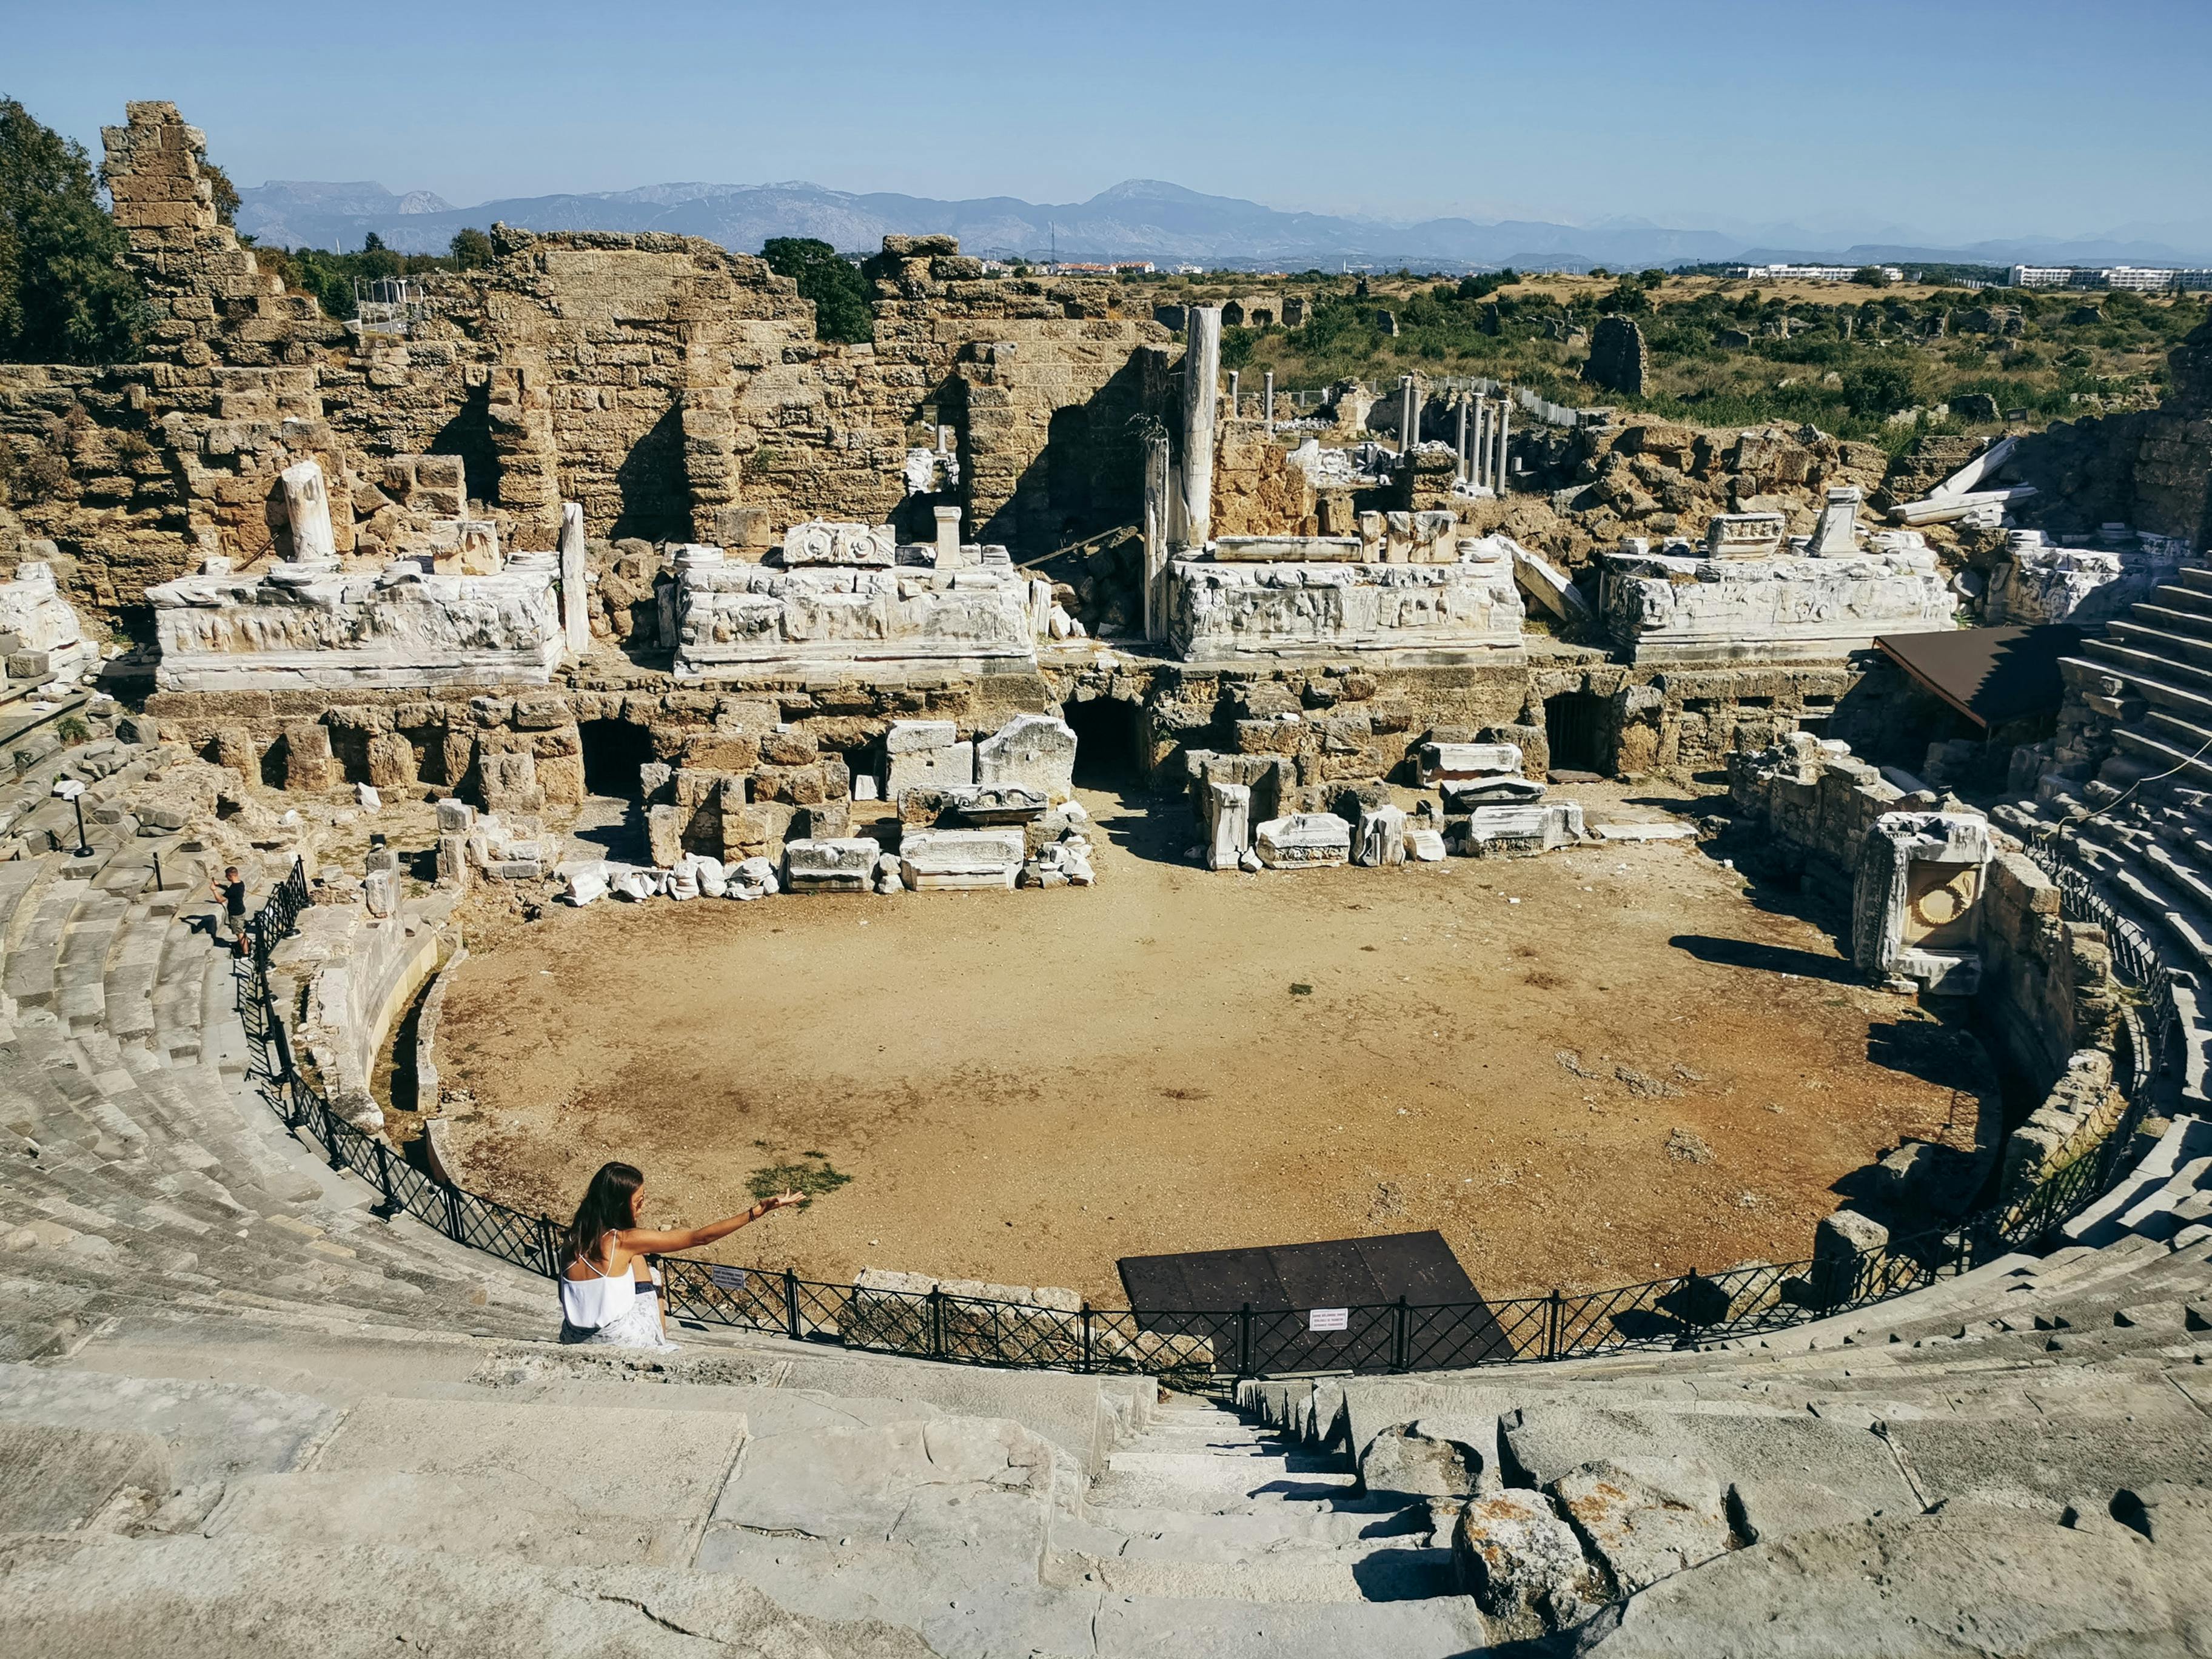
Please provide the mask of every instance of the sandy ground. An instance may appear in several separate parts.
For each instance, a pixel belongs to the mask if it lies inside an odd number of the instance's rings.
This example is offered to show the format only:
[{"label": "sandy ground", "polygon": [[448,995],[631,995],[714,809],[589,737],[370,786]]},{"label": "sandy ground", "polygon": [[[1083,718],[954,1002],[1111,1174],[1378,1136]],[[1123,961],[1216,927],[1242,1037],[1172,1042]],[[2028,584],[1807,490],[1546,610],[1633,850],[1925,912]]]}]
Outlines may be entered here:
[{"label": "sandy ground", "polygon": [[1838,1180],[1899,1140],[1972,1118],[1951,1040],[1904,1000],[1857,986],[1820,929],[1752,904],[1737,876],[1689,842],[1588,848],[1527,860],[1238,877],[1173,862],[1190,834],[1109,794],[1086,794],[1103,834],[1095,889],[556,908],[538,923],[489,924],[450,993],[441,1055],[467,1180],[509,1200],[566,1216],[592,1168],[618,1156],[645,1169],[651,1218],[690,1224],[744,1206],[755,1169],[819,1152],[850,1184],[726,1241],[713,1255],[837,1280],[866,1264],[1078,1290],[1118,1302],[1117,1256],[1440,1228],[1481,1290],[1496,1297],[1604,1285],[1741,1261],[1803,1257]]}]

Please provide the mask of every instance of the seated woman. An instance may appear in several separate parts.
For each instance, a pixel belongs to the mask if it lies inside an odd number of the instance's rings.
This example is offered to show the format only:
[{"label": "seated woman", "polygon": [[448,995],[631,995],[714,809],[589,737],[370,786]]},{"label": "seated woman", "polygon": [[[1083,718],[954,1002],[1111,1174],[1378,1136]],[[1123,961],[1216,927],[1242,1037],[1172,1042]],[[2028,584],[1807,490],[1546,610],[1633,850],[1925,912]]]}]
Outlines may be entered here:
[{"label": "seated woman", "polygon": [[659,1300],[659,1276],[647,1259],[649,1255],[694,1249],[714,1242],[774,1211],[805,1202],[804,1194],[793,1191],[761,1201],[744,1212],[690,1230],[651,1230],[637,1224],[643,1177],[636,1167],[612,1161],[596,1171],[566,1236],[560,1297],[562,1316],[561,1342],[656,1349],[671,1349]]}]

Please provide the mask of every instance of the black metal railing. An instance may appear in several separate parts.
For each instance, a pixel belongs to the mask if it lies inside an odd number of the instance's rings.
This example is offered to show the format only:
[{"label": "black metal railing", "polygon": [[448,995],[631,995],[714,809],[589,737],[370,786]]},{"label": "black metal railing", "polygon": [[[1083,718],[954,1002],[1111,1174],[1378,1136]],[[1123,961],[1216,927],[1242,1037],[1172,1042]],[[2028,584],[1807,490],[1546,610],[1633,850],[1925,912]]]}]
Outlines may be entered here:
[{"label": "black metal railing", "polygon": [[[1945,1228],[1892,1240],[1880,1250],[1676,1275],[1597,1291],[1429,1307],[1400,1303],[1334,1310],[1241,1309],[1146,1313],[1078,1302],[1049,1307],[800,1278],[795,1271],[744,1268],[681,1256],[661,1257],[665,1310],[675,1319],[952,1362],[1169,1376],[1195,1384],[1222,1377],[1301,1371],[1404,1372],[1558,1359],[1638,1348],[1679,1347],[1765,1332],[1869,1305],[1968,1271],[2008,1252],[2036,1246],[2113,1185],[2132,1132],[2150,1109],[2173,1006],[2147,939],[2120,947],[2127,927],[2087,884],[2060,881],[2065,912],[2105,927],[2115,940],[2115,960],[2147,995],[2131,1010],[2123,1066],[2125,1109],[2098,1145],[2022,1194]],[[411,1215],[446,1237],[550,1279],[562,1270],[556,1222],[432,1178],[385,1140],[348,1122],[296,1064],[272,987],[269,958],[311,899],[303,869],[297,863],[249,923],[238,1000],[262,1092],[291,1131],[377,1189],[383,1215]]]}]

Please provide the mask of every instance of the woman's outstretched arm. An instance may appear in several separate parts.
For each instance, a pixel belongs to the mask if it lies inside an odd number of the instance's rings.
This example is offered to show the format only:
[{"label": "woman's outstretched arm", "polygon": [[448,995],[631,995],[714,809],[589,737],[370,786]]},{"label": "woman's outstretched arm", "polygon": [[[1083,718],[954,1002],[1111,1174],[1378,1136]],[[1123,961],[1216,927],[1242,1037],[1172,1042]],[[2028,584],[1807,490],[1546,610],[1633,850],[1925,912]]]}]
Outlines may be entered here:
[{"label": "woman's outstretched arm", "polygon": [[805,1194],[793,1190],[760,1201],[744,1212],[689,1230],[629,1228],[617,1233],[617,1247],[628,1255],[659,1254],[696,1249],[720,1239],[778,1209],[797,1206],[806,1201]]}]

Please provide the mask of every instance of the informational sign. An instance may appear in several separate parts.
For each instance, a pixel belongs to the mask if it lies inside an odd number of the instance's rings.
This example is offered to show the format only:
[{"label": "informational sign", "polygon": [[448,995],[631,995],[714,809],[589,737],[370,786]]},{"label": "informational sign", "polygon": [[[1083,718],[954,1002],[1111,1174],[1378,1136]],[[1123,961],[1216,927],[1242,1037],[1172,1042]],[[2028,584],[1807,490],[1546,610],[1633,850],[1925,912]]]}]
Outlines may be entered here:
[{"label": "informational sign", "polygon": [[710,1282],[718,1288],[731,1291],[742,1291],[747,1283],[748,1273],[745,1269],[712,1263],[708,1268]]},{"label": "informational sign", "polygon": [[1309,1331],[1313,1332],[1346,1331],[1348,1326],[1348,1308],[1318,1308],[1309,1310]]}]

